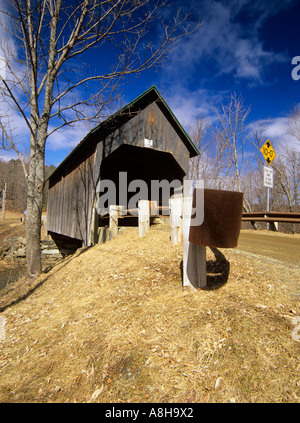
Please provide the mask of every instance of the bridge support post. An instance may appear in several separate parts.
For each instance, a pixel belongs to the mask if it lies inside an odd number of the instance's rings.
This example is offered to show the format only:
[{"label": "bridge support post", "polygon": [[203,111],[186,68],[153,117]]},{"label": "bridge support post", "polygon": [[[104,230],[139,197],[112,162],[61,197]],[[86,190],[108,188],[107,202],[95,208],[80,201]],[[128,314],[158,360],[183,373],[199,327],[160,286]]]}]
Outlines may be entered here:
[{"label": "bridge support post", "polygon": [[189,236],[191,219],[192,207],[193,198],[188,195],[188,191],[187,189],[183,199],[183,286],[189,286],[195,288],[195,289],[207,287],[206,264],[206,246],[196,244],[189,242]]},{"label": "bridge support post", "polygon": [[150,223],[150,202],[147,200],[139,200],[138,203],[138,214],[139,232],[139,236],[142,237],[149,231]]},{"label": "bridge support post", "polygon": [[118,233],[118,220],[120,216],[120,211],[121,213],[123,209],[124,211],[124,206],[112,205],[110,205],[110,209],[109,207],[110,213],[109,226],[110,238],[113,239],[117,237]]},{"label": "bridge support post", "polygon": [[182,216],[183,200],[182,196],[178,196],[180,197],[175,197],[170,199],[169,202],[170,215],[171,237],[171,242],[173,246],[174,246],[181,242],[182,234]]}]

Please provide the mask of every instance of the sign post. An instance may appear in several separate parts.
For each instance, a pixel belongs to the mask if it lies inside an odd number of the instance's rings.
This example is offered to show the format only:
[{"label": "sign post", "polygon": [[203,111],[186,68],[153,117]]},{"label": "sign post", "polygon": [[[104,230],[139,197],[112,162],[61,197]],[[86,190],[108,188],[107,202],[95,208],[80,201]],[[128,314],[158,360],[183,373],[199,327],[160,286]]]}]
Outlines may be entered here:
[{"label": "sign post", "polygon": [[[267,187],[267,212],[271,211],[270,210],[270,188],[273,188],[273,168],[264,166],[264,186]],[[261,148],[260,150],[268,166],[270,166],[270,165],[274,159],[275,159],[276,155],[275,151],[269,139],[267,139],[267,140]],[[267,223],[267,230],[269,230],[269,223]]]},{"label": "sign post", "polygon": [[[264,186],[267,187],[267,212],[271,211],[270,210],[270,188],[273,188],[273,168],[271,167],[269,168],[264,166]],[[269,223],[267,223],[267,230],[269,230]]]}]

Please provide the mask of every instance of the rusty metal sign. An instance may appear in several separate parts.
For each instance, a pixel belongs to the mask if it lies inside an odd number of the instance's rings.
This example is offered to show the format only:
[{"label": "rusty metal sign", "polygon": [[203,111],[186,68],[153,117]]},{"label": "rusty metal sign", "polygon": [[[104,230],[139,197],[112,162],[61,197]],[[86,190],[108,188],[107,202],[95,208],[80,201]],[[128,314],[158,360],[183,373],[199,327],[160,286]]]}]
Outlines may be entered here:
[{"label": "rusty metal sign", "polygon": [[[231,191],[204,189],[204,220],[202,224],[198,226],[190,226],[189,241],[195,244],[219,248],[234,248],[237,246],[241,225],[243,206],[243,193]],[[195,200],[195,189],[193,201]]]}]

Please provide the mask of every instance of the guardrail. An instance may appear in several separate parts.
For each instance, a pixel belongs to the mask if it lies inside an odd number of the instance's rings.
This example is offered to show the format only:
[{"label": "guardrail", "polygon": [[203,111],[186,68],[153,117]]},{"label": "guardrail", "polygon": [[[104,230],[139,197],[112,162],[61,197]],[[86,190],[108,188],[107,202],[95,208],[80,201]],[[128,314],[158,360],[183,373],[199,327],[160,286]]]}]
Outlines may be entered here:
[{"label": "guardrail", "polygon": [[261,222],[274,223],[278,222],[287,223],[300,223],[300,213],[294,212],[275,212],[271,211],[273,212],[255,212],[243,213],[242,216],[242,221],[248,221],[252,222],[257,221]]}]

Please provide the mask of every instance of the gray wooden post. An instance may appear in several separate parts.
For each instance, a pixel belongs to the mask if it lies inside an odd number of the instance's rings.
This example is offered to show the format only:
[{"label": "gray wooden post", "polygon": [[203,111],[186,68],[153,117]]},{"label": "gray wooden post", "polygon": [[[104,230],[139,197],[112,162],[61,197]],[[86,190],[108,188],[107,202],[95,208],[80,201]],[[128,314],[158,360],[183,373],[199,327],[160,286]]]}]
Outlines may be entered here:
[{"label": "gray wooden post", "polygon": [[100,227],[98,231],[98,238],[97,242],[100,244],[107,242],[109,239],[109,228],[107,227]]},{"label": "gray wooden post", "polygon": [[189,233],[191,220],[192,204],[192,197],[189,192],[185,192],[183,200],[183,286],[190,286],[196,288],[204,288],[207,286],[206,269],[206,246],[199,245],[195,244],[189,242]]},{"label": "gray wooden post", "polygon": [[150,202],[147,200],[139,200],[138,203],[138,214],[139,232],[139,236],[142,237],[149,231],[150,221]]},{"label": "gray wooden post", "polygon": [[150,207],[150,216],[157,216],[159,214],[157,201],[149,201]]},{"label": "gray wooden post", "polygon": [[111,240],[117,237],[118,233],[118,224],[119,210],[119,206],[115,205],[110,205],[110,214],[109,227]]},{"label": "gray wooden post", "polygon": [[173,246],[174,246],[181,242],[182,232],[182,227],[183,199],[181,195],[177,197],[172,198],[169,200],[170,216],[171,238],[171,242]]}]

